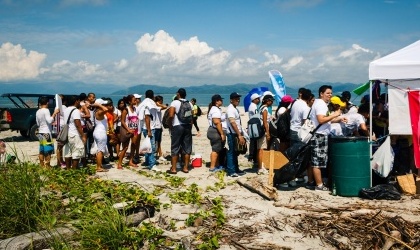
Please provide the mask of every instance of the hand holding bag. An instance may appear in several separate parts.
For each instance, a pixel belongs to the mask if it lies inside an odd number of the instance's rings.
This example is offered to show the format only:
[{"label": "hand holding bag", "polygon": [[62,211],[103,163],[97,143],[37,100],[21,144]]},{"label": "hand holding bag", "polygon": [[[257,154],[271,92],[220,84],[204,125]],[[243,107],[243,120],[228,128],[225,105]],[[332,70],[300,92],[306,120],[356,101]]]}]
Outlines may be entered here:
[{"label": "hand holding bag", "polygon": [[140,153],[150,153],[152,152],[152,148],[150,139],[149,135],[148,137],[147,135],[141,144],[139,150]]},{"label": "hand holding bag", "polygon": [[235,137],[235,143],[234,141],[235,148],[235,152],[237,152],[239,154],[246,154],[247,152],[247,145],[246,141],[242,146],[240,143],[239,137]]},{"label": "hand holding bag", "polygon": [[123,143],[128,141],[135,135],[131,133],[126,130],[124,126],[121,126],[120,131],[120,139],[121,143]]},{"label": "hand holding bag", "polygon": [[302,142],[307,143],[308,143],[311,138],[313,134],[314,128],[315,130],[315,126],[313,123],[310,119],[306,119],[304,123],[298,132],[298,135]]}]

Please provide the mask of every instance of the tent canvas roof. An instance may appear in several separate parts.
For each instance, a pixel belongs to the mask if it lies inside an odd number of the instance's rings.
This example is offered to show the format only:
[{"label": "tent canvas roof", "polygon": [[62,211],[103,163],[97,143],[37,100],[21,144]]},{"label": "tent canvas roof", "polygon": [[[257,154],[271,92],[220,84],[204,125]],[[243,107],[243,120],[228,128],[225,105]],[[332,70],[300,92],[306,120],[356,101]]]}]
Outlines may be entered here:
[{"label": "tent canvas roof", "polygon": [[371,62],[369,66],[369,80],[377,80],[416,79],[420,79],[420,40],[403,48],[395,52],[376,60]]}]

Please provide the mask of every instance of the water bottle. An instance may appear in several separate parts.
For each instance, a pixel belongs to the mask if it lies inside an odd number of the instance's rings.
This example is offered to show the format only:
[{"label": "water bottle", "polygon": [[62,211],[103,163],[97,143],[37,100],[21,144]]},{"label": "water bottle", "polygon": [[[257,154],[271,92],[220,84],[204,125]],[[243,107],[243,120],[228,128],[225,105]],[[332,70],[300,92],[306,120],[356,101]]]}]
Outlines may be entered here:
[{"label": "water bottle", "polygon": [[336,186],[335,181],[333,181],[332,188],[332,195],[335,196],[337,195],[336,190]]}]

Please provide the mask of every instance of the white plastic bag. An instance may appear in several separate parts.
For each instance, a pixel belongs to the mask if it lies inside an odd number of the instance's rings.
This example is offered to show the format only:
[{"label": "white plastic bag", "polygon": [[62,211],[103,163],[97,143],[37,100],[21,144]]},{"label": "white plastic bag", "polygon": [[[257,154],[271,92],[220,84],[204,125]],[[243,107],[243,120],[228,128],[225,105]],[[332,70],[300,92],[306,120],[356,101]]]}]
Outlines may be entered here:
[{"label": "white plastic bag", "polygon": [[312,132],[315,128],[315,126],[311,120],[310,119],[306,119],[304,123],[298,132],[298,136],[301,140],[302,142],[307,143],[308,143],[311,138],[313,134]]},{"label": "white plastic bag", "polygon": [[388,136],[384,142],[377,150],[373,155],[373,157],[371,161],[371,168],[381,176],[385,178],[388,176],[392,169],[394,160],[394,153],[390,143],[390,137]]},{"label": "white plastic bag", "polygon": [[151,144],[150,137],[146,136],[142,143],[141,144],[139,150],[140,153],[150,153],[152,152],[152,148]]}]

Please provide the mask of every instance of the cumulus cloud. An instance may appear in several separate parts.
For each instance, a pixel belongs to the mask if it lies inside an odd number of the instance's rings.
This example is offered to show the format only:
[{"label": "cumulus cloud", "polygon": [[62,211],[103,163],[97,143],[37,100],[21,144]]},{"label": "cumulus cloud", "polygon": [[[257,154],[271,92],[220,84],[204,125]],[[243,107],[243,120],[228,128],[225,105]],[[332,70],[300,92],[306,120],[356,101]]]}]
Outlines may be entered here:
[{"label": "cumulus cloud", "polygon": [[0,81],[5,81],[21,79],[31,79],[37,77],[40,73],[40,67],[46,58],[46,54],[35,52],[37,51],[31,51],[30,50],[28,54],[25,48],[24,50],[20,44],[16,45],[9,43],[4,43],[0,48]]}]

